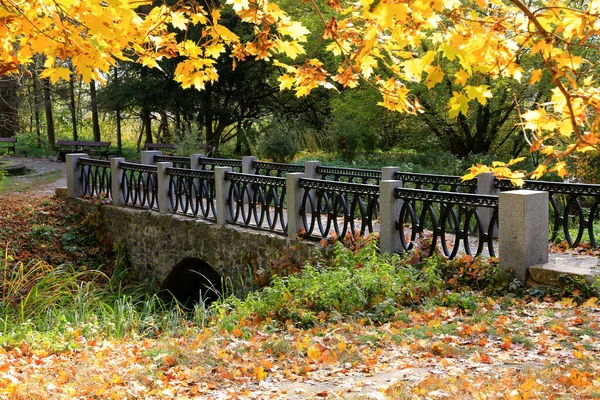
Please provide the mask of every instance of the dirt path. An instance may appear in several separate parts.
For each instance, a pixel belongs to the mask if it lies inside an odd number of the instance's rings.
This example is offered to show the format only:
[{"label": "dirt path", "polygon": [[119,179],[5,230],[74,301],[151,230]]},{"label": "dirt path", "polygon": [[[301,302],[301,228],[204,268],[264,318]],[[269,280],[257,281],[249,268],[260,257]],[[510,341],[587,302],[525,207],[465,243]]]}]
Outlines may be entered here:
[{"label": "dirt path", "polygon": [[66,177],[66,163],[56,161],[54,157],[50,158],[41,158],[19,157],[12,156],[10,157],[3,157],[0,159],[10,161],[16,164],[22,164],[27,168],[27,172],[23,175],[19,175],[7,176],[0,189],[0,193],[5,192],[17,192],[32,191],[44,193],[53,193],[56,188],[67,186]]}]

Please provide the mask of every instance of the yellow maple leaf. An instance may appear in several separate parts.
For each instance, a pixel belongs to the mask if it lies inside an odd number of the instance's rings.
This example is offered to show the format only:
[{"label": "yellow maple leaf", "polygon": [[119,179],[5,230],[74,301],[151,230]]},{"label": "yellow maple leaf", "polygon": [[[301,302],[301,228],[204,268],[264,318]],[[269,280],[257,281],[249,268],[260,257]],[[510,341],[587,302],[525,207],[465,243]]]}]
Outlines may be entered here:
[{"label": "yellow maple leaf", "polygon": [[281,34],[290,36],[293,40],[301,42],[306,41],[306,36],[311,32],[306,28],[299,22],[293,22],[288,25],[282,26],[279,30]]},{"label": "yellow maple leaf", "polygon": [[442,82],[444,75],[443,71],[442,70],[439,66],[431,66],[427,68],[428,75],[425,81],[426,85],[429,89],[433,88],[436,84]]},{"label": "yellow maple leaf", "polygon": [[545,174],[547,170],[547,166],[543,164],[539,164],[532,174],[532,178],[534,179],[538,179]]},{"label": "yellow maple leaf", "polygon": [[457,84],[464,86],[466,85],[467,81],[470,76],[469,73],[464,70],[460,70],[456,73],[455,74],[455,79],[454,83]]},{"label": "yellow maple leaf", "polygon": [[218,58],[220,54],[224,52],[225,48],[224,44],[220,43],[216,43],[205,47],[205,57]]},{"label": "yellow maple leaf", "polygon": [[304,48],[300,46],[298,42],[294,41],[284,41],[280,40],[276,42],[279,52],[284,54],[294,60],[298,55],[305,53]]},{"label": "yellow maple leaf", "polygon": [[598,299],[597,297],[592,297],[582,304],[581,305],[580,307],[587,308],[593,308],[597,307],[596,301],[597,303]]},{"label": "yellow maple leaf", "polygon": [[280,90],[282,90],[289,89],[293,87],[295,82],[295,78],[287,74],[283,74],[283,75],[278,78],[278,79],[280,83]]},{"label": "yellow maple leaf", "polygon": [[453,97],[449,101],[447,106],[449,109],[449,114],[450,118],[457,118],[460,113],[466,115],[468,111],[468,104],[469,100],[463,93],[457,92],[453,92]]},{"label": "yellow maple leaf", "polygon": [[183,12],[178,11],[176,12],[171,12],[170,17],[171,15],[171,24],[172,24],[174,28],[179,29],[183,31],[185,31],[187,28],[188,19],[187,18]]},{"label": "yellow maple leaf", "polygon": [[532,85],[536,84],[535,83],[539,82],[542,76],[542,70],[538,69],[537,69],[533,71],[532,70],[530,81],[529,79],[529,84]]},{"label": "yellow maple leaf", "polygon": [[227,0],[227,2],[225,3],[232,5],[233,9],[237,12],[239,12],[245,9],[249,8],[249,4],[248,0]]},{"label": "yellow maple leaf", "polygon": [[487,98],[493,97],[492,93],[488,89],[488,85],[484,85],[474,86],[468,85],[464,87],[469,100],[477,100],[480,104],[485,105],[487,102]]},{"label": "yellow maple leaf", "polygon": [[67,81],[69,81],[71,77],[71,70],[63,67],[57,68],[48,68],[43,71],[40,75],[41,78],[49,78],[52,83],[56,83],[60,79]]},{"label": "yellow maple leaf", "polygon": [[566,177],[567,171],[567,167],[566,162],[562,161],[557,163],[550,169],[549,168],[549,172],[555,172],[562,178]]}]

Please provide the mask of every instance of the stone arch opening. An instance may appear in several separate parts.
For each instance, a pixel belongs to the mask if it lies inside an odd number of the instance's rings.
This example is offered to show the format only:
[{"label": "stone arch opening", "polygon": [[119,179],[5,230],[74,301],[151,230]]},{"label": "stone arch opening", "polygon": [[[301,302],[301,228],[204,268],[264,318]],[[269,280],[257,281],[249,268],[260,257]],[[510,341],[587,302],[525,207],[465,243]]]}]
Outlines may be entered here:
[{"label": "stone arch opening", "polygon": [[186,258],[177,264],[172,270],[164,281],[160,289],[161,295],[165,298],[176,298],[185,308],[190,308],[199,303],[203,303],[208,304],[216,300],[221,296],[222,286],[222,279],[219,273],[214,270],[209,264],[198,258]]}]

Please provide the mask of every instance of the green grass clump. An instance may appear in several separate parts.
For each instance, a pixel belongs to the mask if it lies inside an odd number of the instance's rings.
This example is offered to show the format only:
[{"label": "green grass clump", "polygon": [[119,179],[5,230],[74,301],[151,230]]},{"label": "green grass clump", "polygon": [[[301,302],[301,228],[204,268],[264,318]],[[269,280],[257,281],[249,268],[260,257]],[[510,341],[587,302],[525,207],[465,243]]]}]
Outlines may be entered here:
[{"label": "green grass clump", "polygon": [[305,326],[311,326],[326,319],[335,320],[348,315],[360,317],[375,322],[381,322],[392,318],[399,312],[399,308],[419,304],[422,298],[438,294],[446,287],[436,259],[431,259],[417,265],[406,263],[404,258],[397,256],[377,255],[376,243],[370,243],[357,251],[346,250],[340,243],[335,245],[333,258],[329,261],[323,261],[313,264],[306,264],[299,274],[284,277],[274,276],[271,285],[258,292],[252,293],[244,300],[232,298],[226,300],[218,306],[223,321],[246,318],[254,314],[263,319],[268,318],[283,321],[291,320]]},{"label": "green grass clump", "polygon": [[68,345],[76,342],[79,337],[92,338],[152,337],[160,333],[181,332],[190,326],[190,320],[202,325],[207,320],[204,307],[198,307],[191,313],[183,310],[175,304],[162,300],[157,296],[151,295],[144,285],[137,283],[124,284],[128,281],[123,255],[117,257],[117,264],[111,276],[97,270],[78,270],[72,265],[52,266],[40,261],[27,264],[16,262],[6,253],[0,264],[0,332],[0,345],[5,346],[23,341],[44,343],[51,347]]}]

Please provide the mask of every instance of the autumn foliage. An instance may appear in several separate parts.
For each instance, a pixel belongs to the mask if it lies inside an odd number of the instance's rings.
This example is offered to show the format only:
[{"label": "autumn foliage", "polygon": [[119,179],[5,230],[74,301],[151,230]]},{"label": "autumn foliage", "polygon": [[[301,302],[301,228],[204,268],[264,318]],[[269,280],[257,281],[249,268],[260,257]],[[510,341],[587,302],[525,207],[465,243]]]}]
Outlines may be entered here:
[{"label": "autumn foliage", "polygon": [[[448,115],[460,122],[476,103],[485,104],[492,95],[488,81],[503,77],[536,85],[546,75],[553,87],[550,102],[518,104],[522,132],[532,151],[539,152],[547,159],[529,174],[536,179],[551,170],[566,175],[565,158],[573,153],[597,150],[600,139],[600,88],[597,81],[600,3],[594,1],[575,3],[558,0],[540,3],[525,3],[520,0],[443,0],[425,1],[365,0],[357,1],[329,0],[325,3],[313,0],[307,2],[321,22],[318,42],[308,42],[309,30],[290,15],[293,2],[270,0],[234,0],[206,2],[184,1],[157,3],[146,1],[21,0],[0,2],[0,74],[12,73],[31,63],[36,53],[45,54],[44,75],[53,81],[70,78],[71,71],[65,63],[69,60],[84,80],[101,80],[116,60],[131,60],[157,69],[162,58],[179,58],[174,78],[184,87],[202,88],[218,79],[216,60],[220,57],[232,57],[234,67],[246,59],[270,60],[281,69],[280,88],[294,90],[298,97],[307,95],[315,88],[355,87],[360,84],[373,85],[381,94],[380,105],[399,112],[418,113],[421,109],[419,99],[409,90],[410,82],[422,82],[429,88],[444,84],[452,94],[447,104]],[[254,35],[244,40],[222,24],[223,12],[235,12],[240,19],[253,27]],[[525,174],[512,171],[512,165],[473,168],[473,174],[488,170],[496,174],[521,179]],[[332,53],[334,62],[326,63],[313,55],[321,47]],[[542,68],[533,68],[526,61],[535,58]],[[201,35],[188,35],[193,28]]]}]

